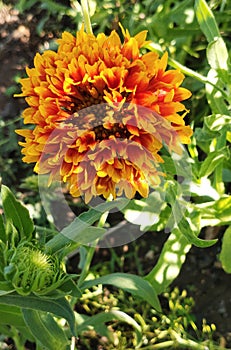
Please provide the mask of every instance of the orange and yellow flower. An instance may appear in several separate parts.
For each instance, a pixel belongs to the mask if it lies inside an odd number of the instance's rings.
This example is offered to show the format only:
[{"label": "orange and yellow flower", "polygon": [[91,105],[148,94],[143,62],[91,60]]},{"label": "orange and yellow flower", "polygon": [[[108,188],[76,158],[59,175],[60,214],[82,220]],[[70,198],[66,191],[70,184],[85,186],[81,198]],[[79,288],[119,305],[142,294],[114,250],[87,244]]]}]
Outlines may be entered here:
[{"label": "orange and yellow flower", "polygon": [[75,37],[66,31],[58,41],[59,46],[57,52],[49,50],[35,56],[33,69],[27,68],[27,78],[21,80],[22,92],[19,96],[25,97],[29,107],[23,111],[24,124],[32,124],[32,128],[16,131],[25,138],[25,142],[21,142],[24,162],[35,163],[35,171],[40,174],[50,174],[50,181],[60,180],[68,184],[70,193],[74,196],[84,196],[87,203],[94,196],[102,195],[107,199],[111,194],[115,197],[124,193],[126,197],[132,198],[137,191],[145,198],[149,192],[149,184],[155,185],[159,183],[161,174],[158,170],[158,164],[163,162],[159,152],[165,143],[169,149],[178,152],[180,143],[189,143],[192,132],[189,126],[185,126],[184,117],[187,111],[181,101],[190,97],[191,92],[180,86],[184,78],[183,74],[176,70],[166,70],[168,57],[166,52],[160,59],[156,52],[149,52],[142,55],[140,50],[146,43],[147,30],[132,37],[122,29],[124,39],[122,43],[119,36],[114,30],[108,37],[102,33],[96,36],[85,33],[83,27]]}]

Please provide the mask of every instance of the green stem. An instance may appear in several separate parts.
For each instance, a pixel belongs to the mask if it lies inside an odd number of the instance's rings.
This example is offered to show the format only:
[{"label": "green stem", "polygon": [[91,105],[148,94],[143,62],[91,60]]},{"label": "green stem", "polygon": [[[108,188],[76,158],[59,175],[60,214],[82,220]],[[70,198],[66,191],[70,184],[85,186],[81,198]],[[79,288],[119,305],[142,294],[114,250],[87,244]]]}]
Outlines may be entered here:
[{"label": "green stem", "polygon": [[88,0],[81,0],[81,4],[83,15],[86,31],[88,34],[92,34],[93,33],[91,25],[89,10]]},{"label": "green stem", "polygon": [[[188,349],[203,350],[208,349],[208,347],[204,345],[200,345],[200,344],[190,339],[185,339],[183,338],[174,331],[173,330],[171,331],[173,339],[175,340],[170,340],[147,346],[140,348],[143,350],[165,349],[169,348],[173,349],[174,348],[179,348]],[[130,350],[132,349],[127,349]]]},{"label": "green stem", "polygon": [[[87,252],[86,258],[84,264],[84,265],[79,278],[78,283],[79,287],[83,283],[89,272],[90,267],[95,251],[95,246],[97,245],[98,239],[93,246],[87,247],[86,246]],[[103,228],[106,222],[109,212],[110,211],[105,211],[101,216],[98,223],[97,227],[102,228]]]},{"label": "green stem", "polygon": [[185,349],[189,349],[204,350],[206,349],[206,347],[205,345],[201,345],[194,341],[190,339],[185,339],[180,336],[176,331],[172,330],[171,332],[172,337],[175,339],[174,343]]},{"label": "green stem", "polygon": [[71,340],[71,345],[70,350],[75,350],[75,337],[72,337]]},{"label": "green stem", "polygon": [[13,337],[12,337],[15,344],[17,350],[22,350],[26,349],[24,347],[24,341],[22,344],[22,340],[19,334],[18,335],[18,331],[12,327],[14,335]]}]

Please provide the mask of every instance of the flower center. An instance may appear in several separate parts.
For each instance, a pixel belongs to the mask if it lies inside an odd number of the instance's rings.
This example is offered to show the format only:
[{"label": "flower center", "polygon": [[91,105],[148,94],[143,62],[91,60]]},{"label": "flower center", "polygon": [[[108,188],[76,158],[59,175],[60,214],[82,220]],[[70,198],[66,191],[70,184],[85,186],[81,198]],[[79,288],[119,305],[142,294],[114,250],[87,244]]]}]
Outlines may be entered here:
[{"label": "flower center", "polygon": [[111,106],[108,104],[102,102],[97,104],[93,104],[88,107],[84,108],[80,110],[76,110],[69,118],[62,122],[62,126],[77,130],[80,137],[82,133],[89,132],[95,132],[95,141],[100,141],[108,139],[112,136],[116,138],[126,139],[130,138],[131,134],[126,126],[123,122],[124,113],[120,109],[115,106]]},{"label": "flower center", "polygon": [[92,129],[92,131],[94,131],[97,140],[99,141],[110,138],[110,136],[115,136],[116,138],[127,139],[132,135],[122,123],[114,123],[112,127],[109,129],[105,128],[103,125],[97,126]]}]

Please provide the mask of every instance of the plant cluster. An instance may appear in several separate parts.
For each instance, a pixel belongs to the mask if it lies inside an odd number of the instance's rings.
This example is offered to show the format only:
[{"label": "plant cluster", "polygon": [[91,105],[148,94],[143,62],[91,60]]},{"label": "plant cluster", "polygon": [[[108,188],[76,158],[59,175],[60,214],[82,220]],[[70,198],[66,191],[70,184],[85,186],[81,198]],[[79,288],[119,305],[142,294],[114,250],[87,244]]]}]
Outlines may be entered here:
[{"label": "plant cluster", "polygon": [[[15,172],[9,168],[13,161],[3,162],[7,155],[17,158],[14,163],[20,170],[19,157],[15,144],[5,142],[5,136],[14,132],[14,122],[2,120],[0,144],[5,152],[0,157],[0,163],[5,174],[1,174],[0,251],[0,333],[13,339],[17,350],[24,349],[28,341],[35,344],[37,350],[89,349],[98,346],[92,342],[95,336],[99,346],[109,349],[223,349],[214,339],[215,326],[204,323],[200,332],[192,316],[193,300],[183,291],[168,289],[180,272],[187,255],[193,245],[205,249],[217,243],[217,239],[204,240],[199,236],[205,227],[225,227],[219,259],[225,272],[231,273],[231,199],[230,192],[231,168],[230,161],[231,121],[230,106],[231,102],[230,81],[231,74],[229,28],[230,5],[222,1],[208,3],[204,0],[164,1],[90,1],[90,12],[86,2],[68,1],[62,2],[30,0],[15,3],[20,12],[36,9],[36,13],[46,14],[37,26],[38,35],[47,30],[53,30],[54,17],[64,23],[70,18],[69,32],[64,32],[56,48],[53,37],[64,30],[58,24],[44,53],[35,55],[34,68],[27,68],[27,76],[21,79],[22,90],[21,97],[25,97],[29,107],[22,114],[27,130],[21,123],[16,132],[25,138],[20,141],[25,162],[34,164],[38,176],[24,177],[19,190],[23,204],[14,193]],[[148,273],[137,274],[94,267],[92,261],[97,245],[103,244],[113,249],[113,242],[108,238],[111,212],[115,211],[128,222],[139,226],[141,231],[170,232],[156,263]],[[79,273],[68,273],[68,262],[73,255],[78,255]],[[125,244],[135,239],[132,233],[128,231]],[[91,200],[102,195],[94,206]],[[81,24],[82,12],[86,29]],[[58,216],[53,210],[58,204]],[[28,197],[22,198],[23,188]],[[73,32],[77,26],[77,37]],[[167,299],[167,307],[162,306]]]}]

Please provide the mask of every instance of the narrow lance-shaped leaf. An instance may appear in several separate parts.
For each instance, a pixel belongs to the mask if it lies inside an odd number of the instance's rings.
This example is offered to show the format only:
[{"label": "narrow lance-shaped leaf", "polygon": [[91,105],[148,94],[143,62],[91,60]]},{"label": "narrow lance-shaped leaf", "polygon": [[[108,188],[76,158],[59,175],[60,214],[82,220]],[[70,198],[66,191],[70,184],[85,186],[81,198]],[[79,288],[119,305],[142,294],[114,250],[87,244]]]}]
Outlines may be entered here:
[{"label": "narrow lance-shaped leaf", "polygon": [[93,243],[98,238],[102,237],[105,230],[101,228],[90,226],[100,219],[101,215],[105,212],[116,207],[118,208],[123,207],[127,204],[127,199],[121,199],[119,200],[115,200],[111,202],[106,202],[88,210],[87,212],[83,213],[77,217],[75,219],[71,224],[66,227],[58,234],[56,236],[46,243],[46,250],[50,253],[56,252],[60,250],[66,246],[72,244],[84,244]]},{"label": "narrow lance-shaped leaf", "polygon": [[218,226],[231,225],[231,196],[224,196],[224,197],[217,199],[219,200],[194,205],[195,209],[200,211],[201,215],[201,227],[210,226]]},{"label": "narrow lance-shaped leaf", "polygon": [[221,224],[225,225],[230,225],[231,223],[231,196],[224,196],[224,197],[217,200],[214,204],[214,208],[216,212],[215,211],[215,216],[220,220]]},{"label": "narrow lance-shaped leaf", "polygon": [[69,343],[63,330],[60,328],[51,315],[47,314],[34,310],[22,309],[24,319],[28,327],[35,338],[42,346],[48,349],[64,350]]},{"label": "narrow lance-shaped leaf", "polygon": [[231,273],[231,226],[229,226],[226,230],[223,237],[221,253],[220,254],[220,260],[222,264],[223,269],[228,273]]},{"label": "narrow lance-shaped leaf", "polygon": [[[204,248],[209,247],[213,245],[217,242],[217,239],[210,240],[206,240],[198,238],[195,232],[193,231],[192,226],[192,220],[189,225],[189,222],[185,219],[187,218],[183,218],[178,225],[180,231],[185,237],[188,241],[189,243],[201,248]],[[190,218],[188,218],[189,220],[190,222]]]},{"label": "narrow lance-shaped leaf", "polygon": [[0,240],[5,243],[6,243],[6,234],[4,224],[2,215],[0,213]]},{"label": "narrow lance-shaped leaf", "polygon": [[195,10],[198,22],[202,31],[206,37],[208,41],[209,42],[213,41],[215,38],[220,36],[219,30],[215,19],[213,14],[205,0],[196,0],[195,3]]},{"label": "narrow lance-shaped leaf", "polygon": [[215,151],[208,154],[207,158],[202,162],[199,173],[199,177],[209,176],[215,169],[218,165],[222,163],[225,158],[228,159],[229,157],[229,152],[228,148],[224,147],[224,148]]},{"label": "narrow lance-shaped leaf", "polygon": [[175,187],[171,187],[169,194],[169,200],[171,204],[172,210],[172,218],[174,218],[175,225],[180,232],[188,241],[188,243],[193,244],[198,247],[208,247],[216,243],[217,240],[205,240],[198,238],[201,228],[201,217],[199,212],[192,212],[192,213],[187,210],[187,202],[183,202],[178,201],[176,195],[174,199]]},{"label": "narrow lance-shaped leaf", "polygon": [[11,293],[11,294],[0,296],[0,304],[4,304],[17,306],[26,309],[42,311],[52,313],[57,316],[66,319],[70,326],[73,335],[75,335],[75,321],[74,314],[68,302],[65,298],[55,299],[55,300],[37,297],[33,295],[25,296],[19,295],[15,293]]},{"label": "narrow lance-shaped leaf", "polygon": [[13,326],[14,327],[26,327],[26,325],[23,318],[22,313],[20,308],[15,306],[10,305],[6,305],[0,304],[0,316],[1,314],[0,320],[0,324]]},{"label": "narrow lance-shaped leaf", "polygon": [[150,303],[157,311],[161,311],[161,307],[159,302],[155,288],[146,281],[141,277],[132,274],[118,273],[111,273],[113,274],[106,275],[96,279],[87,281],[82,284],[80,288],[84,290],[92,287],[99,284],[105,284],[112,285],[118,288],[120,288],[132,294],[133,295],[137,296]]},{"label": "narrow lance-shaped leaf", "polygon": [[11,221],[13,225],[18,231],[20,234],[21,238],[26,236],[26,238],[30,237],[32,233],[34,230],[34,225],[32,219],[31,219],[28,211],[25,206],[20,203],[20,201],[18,201],[10,190],[7,186],[2,185],[1,188],[1,194],[3,206],[4,214],[7,220]]}]

